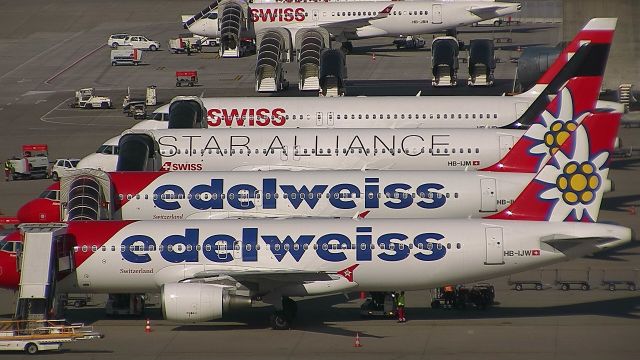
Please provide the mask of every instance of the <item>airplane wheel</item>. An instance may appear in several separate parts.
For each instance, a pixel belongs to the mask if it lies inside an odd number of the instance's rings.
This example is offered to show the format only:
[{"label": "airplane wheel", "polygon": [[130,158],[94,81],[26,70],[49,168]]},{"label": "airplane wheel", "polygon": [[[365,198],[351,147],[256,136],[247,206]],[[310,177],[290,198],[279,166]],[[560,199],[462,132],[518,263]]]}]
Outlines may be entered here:
[{"label": "airplane wheel", "polygon": [[581,288],[584,291],[588,291],[590,288],[591,287],[587,284],[583,284],[582,283]]},{"label": "airplane wheel", "polygon": [[565,283],[561,285],[561,290],[566,291],[570,290],[569,289],[569,285]]},{"label": "airplane wheel", "polygon": [[272,329],[277,330],[286,330],[290,328],[291,320],[285,315],[284,311],[277,311],[272,315],[270,320]]},{"label": "airplane wheel", "polygon": [[536,290],[539,291],[543,290],[543,288],[542,284],[536,284],[535,287]]},{"label": "airplane wheel", "polygon": [[615,291],[616,289],[615,284],[609,284],[608,288],[610,292],[611,291]]},{"label": "airplane wheel", "polygon": [[636,289],[636,285],[634,284],[629,284],[628,286],[628,290],[631,291],[635,291]]},{"label": "airplane wheel", "polygon": [[515,290],[518,291],[522,291],[523,289],[523,285],[519,283],[515,285]]}]

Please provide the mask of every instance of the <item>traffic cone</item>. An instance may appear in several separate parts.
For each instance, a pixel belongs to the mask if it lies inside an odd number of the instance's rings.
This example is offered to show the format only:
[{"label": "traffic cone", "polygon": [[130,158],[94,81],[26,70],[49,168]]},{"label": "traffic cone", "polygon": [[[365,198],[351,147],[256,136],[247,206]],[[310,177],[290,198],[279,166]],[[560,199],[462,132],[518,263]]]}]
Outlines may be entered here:
[{"label": "traffic cone", "polygon": [[148,319],[146,320],[145,331],[146,333],[150,333],[152,330],[150,324],[150,320]]},{"label": "traffic cone", "polygon": [[355,347],[357,348],[362,347],[359,336],[359,333],[356,333],[356,336],[354,346]]},{"label": "traffic cone", "polygon": [[376,61],[376,56],[374,51],[372,54],[372,61]]}]

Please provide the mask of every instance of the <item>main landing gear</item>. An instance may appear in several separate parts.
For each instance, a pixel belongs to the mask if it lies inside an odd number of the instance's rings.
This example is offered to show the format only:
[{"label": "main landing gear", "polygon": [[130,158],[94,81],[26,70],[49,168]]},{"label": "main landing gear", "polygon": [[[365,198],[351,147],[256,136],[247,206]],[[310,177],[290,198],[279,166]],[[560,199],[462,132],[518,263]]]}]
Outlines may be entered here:
[{"label": "main landing gear", "polygon": [[342,43],[341,50],[346,54],[350,54],[353,50],[353,46],[352,42],[348,41]]},{"label": "main landing gear", "polygon": [[282,296],[282,309],[278,309],[271,315],[270,320],[271,325],[272,329],[277,330],[285,330],[291,328],[291,324],[297,315],[297,306],[296,302],[288,297]]}]

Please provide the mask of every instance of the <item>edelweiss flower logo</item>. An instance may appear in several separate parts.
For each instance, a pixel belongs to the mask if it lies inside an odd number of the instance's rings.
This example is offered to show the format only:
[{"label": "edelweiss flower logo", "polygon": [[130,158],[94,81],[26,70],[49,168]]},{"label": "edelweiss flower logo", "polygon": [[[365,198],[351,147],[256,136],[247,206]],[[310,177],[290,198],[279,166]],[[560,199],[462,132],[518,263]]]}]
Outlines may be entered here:
[{"label": "edelweiss flower logo", "polygon": [[576,219],[580,220],[586,217],[593,219],[589,213],[591,205],[595,199],[598,191],[602,186],[603,180],[597,169],[603,169],[610,154],[606,151],[590,156],[589,136],[583,126],[576,130],[576,142],[573,156],[569,157],[562,151],[555,154],[558,165],[545,166],[535,179],[545,184],[546,189],[540,193],[539,197],[544,200],[552,201],[554,203],[549,214],[549,220],[560,221],[567,219],[573,212]]},{"label": "edelweiss flower logo", "polygon": [[559,105],[557,114],[553,114],[547,110],[543,112],[537,123],[533,124],[527,132],[525,136],[533,140],[535,144],[528,150],[531,154],[539,157],[541,162],[548,156],[553,156],[576,129],[581,122],[589,113],[583,113],[577,119],[575,118],[572,94],[569,89],[565,87],[560,93],[557,100]]}]

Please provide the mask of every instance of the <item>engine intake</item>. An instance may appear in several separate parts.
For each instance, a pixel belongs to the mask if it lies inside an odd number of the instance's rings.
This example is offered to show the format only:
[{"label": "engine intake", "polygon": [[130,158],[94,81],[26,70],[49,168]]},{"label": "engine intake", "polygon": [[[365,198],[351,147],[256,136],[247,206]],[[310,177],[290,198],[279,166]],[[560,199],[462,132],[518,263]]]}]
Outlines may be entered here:
[{"label": "engine intake", "polygon": [[212,284],[196,283],[171,283],[163,285],[161,297],[164,318],[171,321],[180,322],[202,322],[217,319],[222,317],[223,313],[232,308],[249,307],[252,303],[250,298],[229,293],[224,286]]}]

